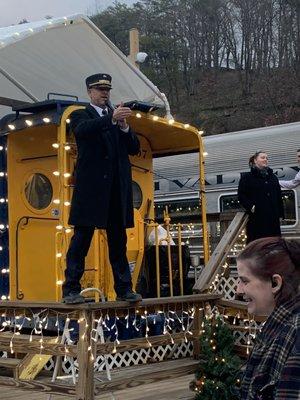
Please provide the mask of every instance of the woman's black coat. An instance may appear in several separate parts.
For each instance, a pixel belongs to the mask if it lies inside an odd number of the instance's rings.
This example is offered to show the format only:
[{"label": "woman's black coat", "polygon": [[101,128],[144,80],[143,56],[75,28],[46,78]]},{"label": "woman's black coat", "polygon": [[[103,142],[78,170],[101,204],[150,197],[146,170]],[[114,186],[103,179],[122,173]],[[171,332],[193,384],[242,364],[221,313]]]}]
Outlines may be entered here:
[{"label": "woman's black coat", "polygon": [[[272,169],[268,168],[265,178],[257,168],[251,168],[251,172],[242,173],[238,189],[238,198],[240,203],[249,214],[249,220],[247,224],[247,243],[259,238],[271,236],[281,236],[280,225],[280,217],[284,218],[283,204],[280,186],[277,178],[273,173]],[[254,205],[256,210],[253,213],[251,210]]]},{"label": "woman's black coat", "polygon": [[71,116],[71,129],[75,136],[77,146],[78,156],[74,175],[75,183],[70,212],[69,225],[86,226],[92,226],[106,229],[110,203],[112,186],[114,178],[120,193],[120,205],[124,227],[130,227],[134,226],[133,215],[132,182],[131,173],[131,167],[128,155],[136,155],[139,151],[139,142],[135,133],[130,130],[126,133],[119,129],[117,125],[112,124],[112,113],[101,117],[93,107],[89,105],[84,109],[73,112]]}]

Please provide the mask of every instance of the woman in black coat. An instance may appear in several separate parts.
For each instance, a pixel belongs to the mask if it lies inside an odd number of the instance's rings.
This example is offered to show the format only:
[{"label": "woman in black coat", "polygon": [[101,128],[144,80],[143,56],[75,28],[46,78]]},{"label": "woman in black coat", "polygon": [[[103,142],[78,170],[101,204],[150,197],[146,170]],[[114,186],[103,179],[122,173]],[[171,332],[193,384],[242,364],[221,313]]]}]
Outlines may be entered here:
[{"label": "woman in black coat", "polygon": [[280,186],[277,178],[274,174],[272,169],[268,167],[268,157],[266,153],[262,151],[257,151],[249,160],[250,172],[242,173],[238,189],[238,198],[240,203],[245,209],[249,215],[246,231],[247,231],[247,243],[259,238],[273,236],[281,236],[280,223],[280,218],[284,218],[283,205]]}]

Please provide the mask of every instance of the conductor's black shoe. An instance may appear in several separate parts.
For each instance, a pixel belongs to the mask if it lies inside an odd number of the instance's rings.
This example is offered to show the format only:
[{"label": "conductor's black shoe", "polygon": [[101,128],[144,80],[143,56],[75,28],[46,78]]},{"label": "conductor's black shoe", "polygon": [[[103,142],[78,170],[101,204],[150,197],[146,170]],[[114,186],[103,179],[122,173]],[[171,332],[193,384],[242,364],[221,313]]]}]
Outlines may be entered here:
[{"label": "conductor's black shoe", "polygon": [[78,304],[85,303],[85,297],[84,297],[78,293],[72,293],[72,292],[67,295],[66,295],[62,298],[62,302],[66,304]]},{"label": "conductor's black shoe", "polygon": [[142,300],[142,296],[140,294],[136,293],[131,290],[130,290],[126,292],[127,293],[117,295],[116,301],[124,301],[135,302],[140,301]]}]

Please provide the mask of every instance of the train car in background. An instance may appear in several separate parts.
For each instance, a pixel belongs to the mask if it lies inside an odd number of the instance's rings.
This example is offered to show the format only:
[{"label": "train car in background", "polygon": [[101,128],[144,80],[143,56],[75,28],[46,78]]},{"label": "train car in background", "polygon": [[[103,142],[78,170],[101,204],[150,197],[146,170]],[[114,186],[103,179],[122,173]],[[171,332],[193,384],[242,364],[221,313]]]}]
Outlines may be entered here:
[{"label": "train car in background", "polygon": [[[300,146],[300,122],[293,123],[228,133],[204,137],[206,185],[207,213],[208,217],[227,211],[235,211],[240,209],[237,197],[238,184],[241,173],[249,170],[248,163],[249,157],[258,150],[266,151],[269,157],[269,164],[279,179],[289,180],[293,178],[299,169],[296,158],[296,151]],[[191,246],[191,253],[200,254],[202,250],[199,239],[201,235],[201,225],[197,223],[200,205],[199,201],[197,157],[194,153],[169,157],[158,158],[154,161],[156,218],[162,221],[163,211],[167,205],[172,221],[184,223],[185,240]],[[285,218],[282,223],[283,236],[300,238],[299,206],[300,186],[293,190],[282,190],[285,212]]]}]

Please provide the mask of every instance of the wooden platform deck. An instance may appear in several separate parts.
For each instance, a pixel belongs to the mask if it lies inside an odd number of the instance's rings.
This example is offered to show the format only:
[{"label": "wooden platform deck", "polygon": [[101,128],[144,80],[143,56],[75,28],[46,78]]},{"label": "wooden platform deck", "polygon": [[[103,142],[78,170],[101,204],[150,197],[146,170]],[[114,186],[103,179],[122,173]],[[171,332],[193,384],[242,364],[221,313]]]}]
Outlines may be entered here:
[{"label": "wooden platform deck", "polygon": [[[191,400],[194,398],[193,394],[189,389],[189,382],[195,377],[191,374],[182,377],[170,379],[166,381],[162,381],[154,384],[147,384],[128,389],[108,392],[102,395],[95,396],[96,400],[174,400]],[[40,393],[1,387],[0,392],[1,400],[49,400],[49,395]],[[52,395],[51,400],[74,399],[74,397]]]},{"label": "wooden platform deck", "polygon": [[[197,363],[194,359],[182,359],[180,360],[173,360],[157,363],[117,369],[112,371],[112,381],[107,381],[105,372],[94,376],[103,380],[103,382],[96,381],[96,393],[95,400],[152,400],[156,399],[165,400],[192,400],[194,396],[189,389],[189,383],[194,377],[193,372]],[[20,384],[25,383],[26,390],[22,390],[19,385],[16,387],[14,379],[9,377],[1,377],[1,379],[11,380],[11,387],[0,386],[0,396],[1,400],[47,400],[74,399],[74,396],[70,396],[66,394],[59,395],[53,394],[49,398],[51,391],[45,393],[49,387],[50,377],[39,377],[40,388],[44,391],[29,390],[32,382],[32,388],[35,389],[35,381],[28,382],[21,381]],[[64,378],[64,383],[67,383]],[[70,386],[71,391],[73,386]]]}]

